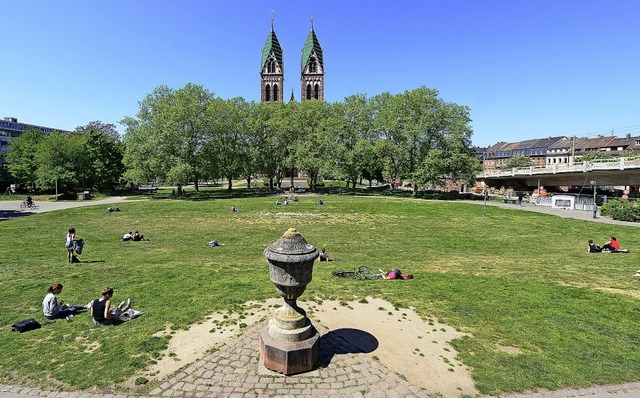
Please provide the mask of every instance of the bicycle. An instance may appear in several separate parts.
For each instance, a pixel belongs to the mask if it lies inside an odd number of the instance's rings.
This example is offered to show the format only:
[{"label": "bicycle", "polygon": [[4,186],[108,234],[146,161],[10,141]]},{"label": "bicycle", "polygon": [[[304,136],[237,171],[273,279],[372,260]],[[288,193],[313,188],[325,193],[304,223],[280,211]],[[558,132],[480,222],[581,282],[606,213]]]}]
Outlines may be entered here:
[{"label": "bicycle", "polygon": [[373,272],[369,267],[365,266],[360,266],[357,270],[350,271],[338,270],[332,271],[332,276],[345,277],[349,277],[353,279],[364,280],[375,280],[380,278],[380,275]]},{"label": "bicycle", "polygon": [[34,201],[30,202],[27,202],[26,200],[22,202],[20,206],[20,210],[31,209],[36,209],[37,207],[37,206]]}]

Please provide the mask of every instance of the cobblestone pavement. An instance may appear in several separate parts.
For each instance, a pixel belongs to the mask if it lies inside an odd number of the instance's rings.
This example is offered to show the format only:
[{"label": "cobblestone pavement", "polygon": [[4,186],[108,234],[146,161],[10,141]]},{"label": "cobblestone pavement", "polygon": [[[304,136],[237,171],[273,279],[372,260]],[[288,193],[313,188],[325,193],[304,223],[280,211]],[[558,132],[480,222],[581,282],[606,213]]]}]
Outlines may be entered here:
[{"label": "cobblestone pavement", "polygon": [[[95,392],[63,392],[0,384],[0,398],[33,398],[37,397],[58,398],[128,398],[135,397],[152,398],[175,397],[241,397],[309,397],[313,396],[344,397],[415,397],[442,398],[437,395],[411,384],[400,375],[403,369],[389,369],[376,360],[373,353],[364,353],[339,336],[330,333],[320,325],[316,325],[322,336],[320,340],[320,364],[316,370],[298,375],[288,376],[279,375],[264,368],[259,358],[258,345],[258,333],[264,322],[250,328],[235,339],[199,360],[163,380],[152,385],[143,394],[130,394]],[[502,394],[501,398],[640,398],[640,382],[619,385],[599,386],[583,389],[568,389],[528,393]],[[487,205],[547,213],[559,216],[614,224],[640,226],[635,223],[617,222],[603,218],[593,219],[591,213],[529,205],[519,208],[515,205],[492,202]],[[117,203],[115,200],[106,202],[92,204]]]},{"label": "cobblestone pavement", "polygon": [[[61,392],[0,384],[0,398],[34,397],[63,398],[103,398],[224,397],[234,398],[277,397],[359,397],[374,398],[412,397],[443,398],[438,395],[411,384],[400,375],[402,370],[388,369],[377,360],[372,353],[364,353],[344,339],[318,325],[318,329],[321,334],[319,366],[314,371],[292,376],[285,376],[269,371],[260,363],[258,347],[258,334],[265,321],[251,327],[234,340],[163,380],[150,386],[144,394],[129,394],[82,392]],[[585,389],[573,389],[517,394],[502,394],[502,398],[566,398],[570,397],[597,398],[640,398],[640,382],[613,386],[601,386]]]}]

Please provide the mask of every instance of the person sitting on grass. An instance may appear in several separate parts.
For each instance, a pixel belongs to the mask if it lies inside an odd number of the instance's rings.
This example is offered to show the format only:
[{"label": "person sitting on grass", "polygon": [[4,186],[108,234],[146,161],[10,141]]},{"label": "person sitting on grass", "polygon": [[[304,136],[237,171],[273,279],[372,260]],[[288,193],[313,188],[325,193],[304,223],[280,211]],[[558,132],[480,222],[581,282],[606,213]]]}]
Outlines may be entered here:
[{"label": "person sitting on grass", "polygon": [[113,297],[114,290],[107,286],[102,292],[100,298],[93,300],[91,307],[91,313],[94,324],[101,326],[116,325],[124,322],[118,317],[121,313],[129,309],[130,305],[130,300],[129,298],[125,304],[124,300],[119,306],[112,310],[110,299]]},{"label": "person sitting on grass", "polygon": [[136,230],[133,235],[132,238],[133,241],[143,241],[145,240],[144,236],[140,234],[138,230]]},{"label": "person sitting on grass", "polygon": [[602,245],[602,250],[607,250],[611,252],[619,251],[620,249],[620,244],[618,243],[616,238],[612,236],[609,241]]},{"label": "person sitting on grass", "polygon": [[82,306],[71,305],[71,306],[64,304],[64,301],[57,302],[57,297],[62,291],[64,285],[58,283],[49,286],[46,290],[46,294],[42,302],[43,308],[43,313],[46,319],[51,320],[71,317],[81,310],[86,308]]},{"label": "person sitting on grass", "polygon": [[133,236],[130,230],[129,232],[125,233],[122,239],[122,241],[129,241],[133,240]]},{"label": "person sitting on grass", "polygon": [[588,247],[587,252],[590,253],[597,253],[602,252],[602,247],[601,247],[594,243],[592,239],[589,239],[588,242]]},{"label": "person sitting on grass", "polygon": [[323,248],[319,254],[318,259],[318,261],[330,261],[329,258],[329,257],[324,248]]}]

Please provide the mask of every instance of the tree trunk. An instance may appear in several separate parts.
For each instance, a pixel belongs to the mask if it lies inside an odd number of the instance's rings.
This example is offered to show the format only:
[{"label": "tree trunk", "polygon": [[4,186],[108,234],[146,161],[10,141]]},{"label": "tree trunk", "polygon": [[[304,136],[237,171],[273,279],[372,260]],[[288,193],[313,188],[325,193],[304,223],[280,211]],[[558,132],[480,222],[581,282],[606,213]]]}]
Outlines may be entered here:
[{"label": "tree trunk", "polygon": [[294,187],[294,174],[295,168],[296,167],[292,166],[291,171],[291,188],[290,188],[293,193]]},{"label": "tree trunk", "polygon": [[269,190],[272,191],[273,191],[274,186],[273,181],[273,176],[270,176],[269,179]]},{"label": "tree trunk", "polygon": [[183,192],[182,187],[182,185],[178,184],[177,187],[177,192],[178,196],[182,196]]},{"label": "tree trunk", "polygon": [[250,190],[251,186],[251,178],[250,176],[246,178],[247,182],[247,188],[249,188]]},{"label": "tree trunk", "polygon": [[231,177],[227,177],[228,181],[228,191],[232,191],[232,179]]},{"label": "tree trunk", "polygon": [[194,187],[196,192],[199,192],[199,182],[197,178],[194,181]]}]

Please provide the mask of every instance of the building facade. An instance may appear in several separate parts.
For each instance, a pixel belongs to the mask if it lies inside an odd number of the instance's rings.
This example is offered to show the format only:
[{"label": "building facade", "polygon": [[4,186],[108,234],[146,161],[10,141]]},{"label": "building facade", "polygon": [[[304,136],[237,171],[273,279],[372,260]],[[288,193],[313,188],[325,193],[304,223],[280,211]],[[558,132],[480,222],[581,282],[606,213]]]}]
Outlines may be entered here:
[{"label": "building facade", "polygon": [[6,175],[6,167],[5,159],[6,155],[9,151],[9,143],[11,139],[19,137],[23,132],[30,130],[38,130],[44,134],[48,134],[55,131],[62,132],[68,132],[64,130],[42,126],[18,122],[18,119],[14,117],[4,117],[0,122],[0,167],[4,172],[0,174],[0,176]]}]

